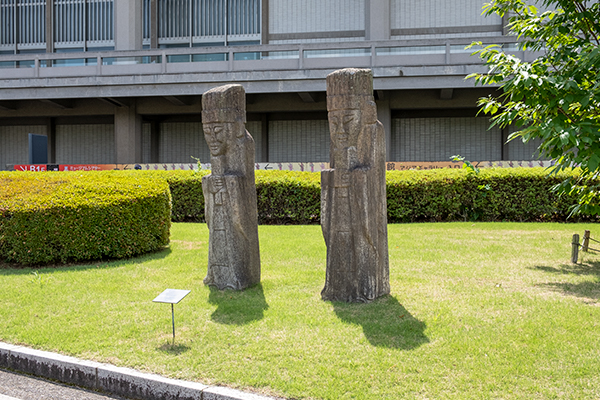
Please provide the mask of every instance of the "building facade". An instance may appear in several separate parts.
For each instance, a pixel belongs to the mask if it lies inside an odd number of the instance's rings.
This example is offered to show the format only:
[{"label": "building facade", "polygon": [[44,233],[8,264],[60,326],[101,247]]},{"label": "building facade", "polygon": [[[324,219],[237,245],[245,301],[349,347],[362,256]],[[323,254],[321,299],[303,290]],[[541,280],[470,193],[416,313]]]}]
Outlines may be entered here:
[{"label": "building facade", "polygon": [[48,163],[67,164],[160,163],[194,162],[194,157],[206,163],[210,156],[201,129],[201,95],[208,89],[231,82],[244,85],[247,95],[248,129],[256,141],[257,162],[320,162],[329,160],[329,136],[325,97],[325,76],[334,70],[346,67],[372,68],[379,118],[386,128],[388,161],[446,161],[457,153],[471,160],[530,160],[536,158],[536,143],[505,142],[510,131],[489,127],[488,119],[477,115],[476,101],[496,89],[476,87],[465,75],[486,70],[483,64],[464,47],[474,41],[502,44],[505,50],[529,59],[535,55],[516,51],[515,38],[506,34],[502,18],[481,16],[482,0],[0,0],[0,170],[10,164],[29,164],[29,133],[47,137]]}]

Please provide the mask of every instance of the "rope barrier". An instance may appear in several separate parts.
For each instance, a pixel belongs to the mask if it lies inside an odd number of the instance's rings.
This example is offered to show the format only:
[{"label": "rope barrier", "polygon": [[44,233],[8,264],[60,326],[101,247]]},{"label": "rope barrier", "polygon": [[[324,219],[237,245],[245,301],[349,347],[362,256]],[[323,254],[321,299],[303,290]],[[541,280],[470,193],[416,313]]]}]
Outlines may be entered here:
[{"label": "rope barrier", "polygon": [[[595,249],[588,247],[587,249],[588,251],[592,251],[599,252],[600,254],[600,250],[596,249]],[[582,249],[583,249],[583,245],[584,244],[576,243],[579,248]]]},{"label": "rope barrier", "polygon": [[579,251],[580,249],[586,252],[593,252],[600,255],[600,250],[589,247],[589,242],[590,240],[597,243],[600,243],[600,241],[590,237],[590,231],[586,229],[583,239],[583,243],[580,243],[580,236],[577,234],[573,234],[572,245],[571,262],[575,264],[577,263],[579,256]]}]

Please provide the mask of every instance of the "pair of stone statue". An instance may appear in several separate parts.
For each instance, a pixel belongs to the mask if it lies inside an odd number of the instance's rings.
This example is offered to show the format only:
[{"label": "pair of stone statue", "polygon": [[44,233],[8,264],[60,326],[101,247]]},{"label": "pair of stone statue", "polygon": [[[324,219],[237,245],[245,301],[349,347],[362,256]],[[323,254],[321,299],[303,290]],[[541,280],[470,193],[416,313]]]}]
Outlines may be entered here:
[{"label": "pair of stone statue", "polygon": [[[385,138],[383,126],[377,119],[376,105],[373,96],[373,78],[370,70],[350,68],[336,71],[327,76],[327,105],[330,130],[330,169],[321,172],[321,226],[327,248],[326,283],[321,295],[325,301],[367,302],[390,292],[389,280],[385,175]],[[202,180],[205,203],[205,213],[209,231],[208,273],[203,283],[223,289],[227,288],[241,290],[260,282],[260,266],[254,169],[254,141],[245,128],[245,92],[241,85],[227,85],[207,91],[202,98],[202,116],[204,133],[211,155],[212,172]]]}]

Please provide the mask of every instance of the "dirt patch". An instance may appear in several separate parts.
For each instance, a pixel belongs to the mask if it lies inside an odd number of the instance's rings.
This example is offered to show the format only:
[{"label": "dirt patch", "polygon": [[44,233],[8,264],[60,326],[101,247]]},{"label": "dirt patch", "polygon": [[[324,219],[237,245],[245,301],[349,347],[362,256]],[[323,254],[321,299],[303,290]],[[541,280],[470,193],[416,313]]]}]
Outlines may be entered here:
[{"label": "dirt patch", "polygon": [[205,242],[199,242],[201,241],[196,242],[190,241],[175,240],[171,240],[170,243],[175,244],[179,247],[184,250],[195,250],[203,248],[205,246]]}]

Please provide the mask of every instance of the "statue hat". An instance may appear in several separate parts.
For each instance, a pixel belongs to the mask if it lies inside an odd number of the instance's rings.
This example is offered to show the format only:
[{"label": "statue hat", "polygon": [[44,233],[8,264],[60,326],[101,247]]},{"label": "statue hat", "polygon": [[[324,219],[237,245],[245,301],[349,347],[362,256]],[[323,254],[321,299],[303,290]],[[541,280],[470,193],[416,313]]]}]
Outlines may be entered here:
[{"label": "statue hat", "polygon": [[202,97],[202,119],[203,123],[220,122],[246,122],[246,107],[245,90],[240,84],[231,84],[218,87],[205,92]]},{"label": "statue hat", "polygon": [[373,80],[372,71],[368,69],[346,68],[334,72],[329,74],[326,79],[327,83],[327,107],[328,111],[348,109],[360,109],[364,107],[366,103],[374,101],[373,92]]}]

